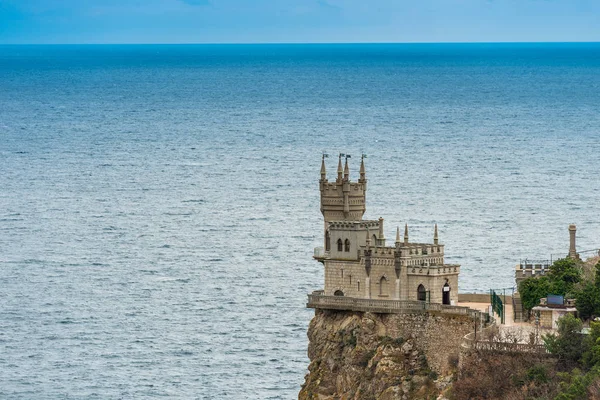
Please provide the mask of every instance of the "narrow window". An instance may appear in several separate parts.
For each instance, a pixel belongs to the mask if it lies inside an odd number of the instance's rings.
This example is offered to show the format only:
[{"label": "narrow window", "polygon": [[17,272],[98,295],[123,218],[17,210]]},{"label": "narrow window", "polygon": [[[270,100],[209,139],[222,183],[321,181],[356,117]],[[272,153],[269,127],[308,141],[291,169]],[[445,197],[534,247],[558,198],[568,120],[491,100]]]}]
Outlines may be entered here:
[{"label": "narrow window", "polygon": [[341,239],[338,239],[337,243],[337,247],[339,252],[343,251],[343,243]]},{"label": "narrow window", "polygon": [[350,252],[350,243],[349,239],[346,239],[345,242],[345,252]]},{"label": "narrow window", "polygon": [[417,292],[417,299],[420,301],[426,301],[426,292],[425,288],[421,283],[418,287]]},{"label": "narrow window", "polygon": [[357,281],[357,290],[360,291],[360,281]]},{"label": "narrow window", "polygon": [[345,270],[341,269],[341,276],[342,280],[344,276],[344,271]]},{"label": "narrow window", "polygon": [[326,231],[325,242],[325,249],[326,251],[330,251],[330,236],[329,231]]},{"label": "narrow window", "polygon": [[388,294],[388,289],[387,280],[383,275],[380,279],[380,291],[379,295],[382,296],[387,296]]},{"label": "narrow window", "polygon": [[352,275],[349,275],[349,282],[351,286],[352,283]]}]

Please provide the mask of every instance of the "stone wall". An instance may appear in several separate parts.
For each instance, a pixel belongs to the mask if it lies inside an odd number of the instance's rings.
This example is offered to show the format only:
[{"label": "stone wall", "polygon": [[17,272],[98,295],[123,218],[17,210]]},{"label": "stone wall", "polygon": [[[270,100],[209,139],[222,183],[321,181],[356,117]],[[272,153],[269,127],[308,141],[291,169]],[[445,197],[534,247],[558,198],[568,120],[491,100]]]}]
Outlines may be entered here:
[{"label": "stone wall", "polygon": [[422,350],[426,356],[431,369],[441,374],[447,373],[451,367],[448,362],[450,357],[458,357],[461,344],[464,336],[474,330],[474,321],[466,316],[458,316],[438,315],[434,312],[424,314],[375,314],[376,320],[380,320],[386,331],[387,336],[409,338],[414,340],[418,348]]},{"label": "stone wall", "polygon": [[543,310],[545,311],[540,311],[540,326],[541,328],[545,328],[552,329],[553,325],[552,310]]},{"label": "stone wall", "polygon": [[361,264],[355,262],[335,261],[330,261],[324,272],[325,282],[325,295],[334,295],[335,291],[341,290],[346,297],[366,297],[366,274],[364,268]]},{"label": "stone wall", "polygon": [[[428,274],[426,267],[414,268],[402,267],[402,274],[399,282],[400,288],[397,288],[395,268],[393,258],[381,258],[373,260],[370,278],[367,282],[365,267],[363,262],[342,260],[327,260],[324,270],[325,283],[324,287],[325,295],[332,295],[339,290],[347,297],[369,298],[376,299],[396,299],[400,290],[402,300],[417,300],[417,288],[422,284],[429,293],[429,301],[435,303],[442,303],[442,289],[447,281],[450,287],[450,299],[454,304],[458,304],[458,273],[452,272],[440,274]],[[454,271],[449,266],[448,271]],[[369,282],[370,288],[366,287]]]}]

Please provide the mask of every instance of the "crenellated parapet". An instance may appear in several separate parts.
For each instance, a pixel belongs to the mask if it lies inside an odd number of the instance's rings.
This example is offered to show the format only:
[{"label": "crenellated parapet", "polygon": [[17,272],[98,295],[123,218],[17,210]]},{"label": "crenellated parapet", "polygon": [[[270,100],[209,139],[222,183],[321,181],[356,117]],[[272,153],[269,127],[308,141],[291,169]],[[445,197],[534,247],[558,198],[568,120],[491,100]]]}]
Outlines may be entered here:
[{"label": "crenellated parapet", "polygon": [[339,158],[337,176],[336,181],[328,182],[324,156],[322,161],[320,185],[321,203],[321,211],[324,217],[325,222],[336,221],[354,221],[361,220],[366,210],[366,198],[367,182],[364,167],[364,160],[361,160],[361,167],[360,178],[355,182],[351,181],[348,161],[348,157],[346,156],[344,169],[342,166],[342,155],[340,154]]}]

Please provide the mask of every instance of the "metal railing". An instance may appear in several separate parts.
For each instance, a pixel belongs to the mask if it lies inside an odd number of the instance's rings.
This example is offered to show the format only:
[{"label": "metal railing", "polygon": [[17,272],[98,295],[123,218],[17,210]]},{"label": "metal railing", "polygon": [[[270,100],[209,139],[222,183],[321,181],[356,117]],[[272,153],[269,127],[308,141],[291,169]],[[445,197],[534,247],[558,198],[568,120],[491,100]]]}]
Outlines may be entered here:
[{"label": "metal railing", "polygon": [[462,345],[464,348],[477,350],[502,352],[525,353],[546,354],[550,354],[545,345],[541,344],[517,343],[498,340],[489,340],[489,331],[495,328],[495,326],[491,326],[480,332],[472,332],[464,336]]},{"label": "metal railing", "polygon": [[482,319],[487,321],[489,318],[488,314],[467,307],[444,305],[437,303],[429,303],[422,301],[396,300],[390,300],[368,299],[339,296],[328,296],[322,295],[323,291],[317,291],[308,295],[308,300],[307,307],[319,309],[342,310],[365,312],[386,313],[436,312],[444,314],[459,315],[465,315],[478,320]]}]

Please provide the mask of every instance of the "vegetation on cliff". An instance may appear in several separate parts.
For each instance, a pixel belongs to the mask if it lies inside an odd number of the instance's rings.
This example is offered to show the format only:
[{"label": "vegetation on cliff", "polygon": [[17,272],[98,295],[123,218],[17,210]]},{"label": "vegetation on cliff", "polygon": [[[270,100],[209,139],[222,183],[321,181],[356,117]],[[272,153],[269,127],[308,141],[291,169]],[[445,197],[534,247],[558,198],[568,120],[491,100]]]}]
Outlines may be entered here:
[{"label": "vegetation on cliff", "polygon": [[589,335],[582,335],[582,321],[569,314],[559,320],[558,333],[544,336],[545,344],[551,354],[547,355],[528,353],[492,353],[488,351],[473,351],[463,358],[457,379],[452,388],[451,399],[458,400],[474,399],[543,400],[573,400],[600,399],[600,322],[591,322]]}]

